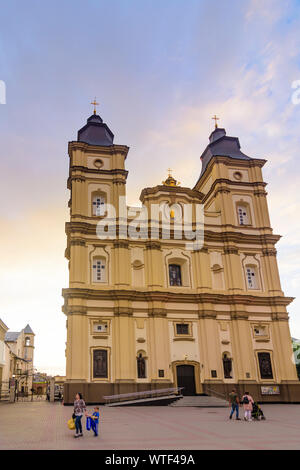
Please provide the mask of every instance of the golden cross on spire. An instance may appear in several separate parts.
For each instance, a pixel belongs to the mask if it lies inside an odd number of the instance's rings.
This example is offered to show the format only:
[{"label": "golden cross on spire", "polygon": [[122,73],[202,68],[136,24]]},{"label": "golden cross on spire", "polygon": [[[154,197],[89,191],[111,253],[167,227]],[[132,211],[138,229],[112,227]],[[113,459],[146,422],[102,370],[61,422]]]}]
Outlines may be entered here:
[{"label": "golden cross on spire", "polygon": [[216,115],[213,117],[211,118],[215,120],[215,127],[217,130],[218,127],[217,120],[219,120],[219,119]]},{"label": "golden cross on spire", "polygon": [[100,105],[98,104],[100,103],[96,102],[96,97],[95,97],[93,102],[90,103],[93,105],[94,105],[94,114],[96,114],[96,106]]}]

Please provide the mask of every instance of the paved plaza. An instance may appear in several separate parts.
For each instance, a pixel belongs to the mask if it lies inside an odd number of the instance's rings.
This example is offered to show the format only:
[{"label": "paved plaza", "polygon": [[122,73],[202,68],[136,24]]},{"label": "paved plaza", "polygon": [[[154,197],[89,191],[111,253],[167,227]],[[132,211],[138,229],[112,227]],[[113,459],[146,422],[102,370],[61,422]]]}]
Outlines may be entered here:
[{"label": "paved plaza", "polygon": [[72,407],[64,406],[60,403],[44,402],[0,404],[0,449],[100,449],[104,450],[129,449],[163,449],[167,450],[204,449],[246,449],[300,449],[300,405],[264,405],[263,409],[267,420],[260,422],[228,421],[229,408],[157,407],[120,407],[116,408],[100,407],[100,437],[94,437],[93,433],[84,430],[84,436],[74,440],[74,432],[68,429],[67,422],[73,411]]}]

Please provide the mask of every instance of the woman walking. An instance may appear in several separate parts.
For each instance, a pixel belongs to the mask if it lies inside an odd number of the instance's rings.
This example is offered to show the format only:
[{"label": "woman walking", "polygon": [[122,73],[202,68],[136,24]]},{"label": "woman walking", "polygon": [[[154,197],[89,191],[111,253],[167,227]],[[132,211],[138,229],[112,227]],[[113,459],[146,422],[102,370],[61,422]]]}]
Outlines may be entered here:
[{"label": "woman walking", "polygon": [[252,414],[254,400],[253,399],[249,393],[250,392],[245,392],[245,393],[243,396],[242,401],[245,415],[244,418],[245,421],[252,421],[251,413]]},{"label": "woman walking", "polygon": [[86,406],[81,393],[77,393],[75,398],[74,405],[75,424],[76,432],[74,437],[76,438],[82,436],[83,436],[82,429],[82,425],[81,421],[82,417],[86,411]]}]

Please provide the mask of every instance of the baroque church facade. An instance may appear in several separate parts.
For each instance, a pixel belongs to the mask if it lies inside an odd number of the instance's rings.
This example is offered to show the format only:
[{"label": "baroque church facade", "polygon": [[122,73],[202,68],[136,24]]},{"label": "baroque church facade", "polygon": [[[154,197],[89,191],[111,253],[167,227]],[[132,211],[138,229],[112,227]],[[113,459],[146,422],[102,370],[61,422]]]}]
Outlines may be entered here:
[{"label": "baroque church facade", "polygon": [[[242,393],[247,389],[258,401],[299,401],[299,383],[294,362],[288,319],[287,307],[293,299],[285,296],[281,289],[275,246],[280,237],[273,233],[270,223],[262,168],[266,161],[249,157],[240,150],[239,138],[227,136],[225,130],[216,126],[201,157],[202,171],[193,189],[183,187],[170,175],[162,184],[141,190],[140,201],[150,215],[152,204],[167,208],[170,225],[170,237],[162,237],[163,209],[154,222],[159,236],[152,238],[151,227],[136,237],[123,236],[131,222],[130,213],[126,221],[119,205],[126,196],[127,173],[125,163],[129,149],[126,145],[114,145],[114,135],[95,111],[78,134],[77,140],[69,142],[68,150],[70,161],[68,184],[70,192],[70,220],[66,225],[67,242],[66,257],[69,261],[69,288],[63,289],[64,303],[63,310],[67,319],[65,403],[72,403],[76,392],[81,391],[87,403],[102,403],[104,396],[160,388],[183,387],[183,393],[191,395],[204,393],[226,395],[234,386]],[[177,223],[187,205],[192,208],[192,229],[195,225],[197,206],[204,208],[204,242],[201,247],[189,248],[185,237],[177,237]],[[108,237],[100,238],[97,228],[102,221],[108,221]],[[115,207],[116,217],[108,217],[108,207]]]}]

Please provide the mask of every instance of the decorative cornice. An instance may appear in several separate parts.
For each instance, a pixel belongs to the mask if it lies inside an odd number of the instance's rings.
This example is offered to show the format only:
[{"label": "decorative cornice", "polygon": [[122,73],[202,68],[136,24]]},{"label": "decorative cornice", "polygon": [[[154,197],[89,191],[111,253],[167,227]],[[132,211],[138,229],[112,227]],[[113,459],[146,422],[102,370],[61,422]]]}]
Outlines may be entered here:
[{"label": "decorative cornice", "polygon": [[73,176],[68,178],[67,185],[68,189],[72,188],[71,187],[71,183],[74,182],[85,182],[86,180],[86,178],[84,176],[80,175],[75,175]]},{"label": "decorative cornice", "polygon": [[126,183],[126,179],[116,178],[115,177],[112,181],[113,184],[120,185],[125,185]]},{"label": "decorative cornice", "polygon": [[216,189],[215,191],[215,195],[219,194],[217,193],[224,194],[228,194],[232,191],[229,188],[221,186],[221,187]]},{"label": "decorative cornice", "polygon": [[266,191],[262,190],[257,190],[252,193],[256,196],[261,196],[266,197],[268,193]]},{"label": "decorative cornice", "polygon": [[[265,245],[275,244],[280,240],[281,236],[272,234],[251,234],[234,231],[229,231],[217,232],[204,229],[205,243],[209,242],[222,243],[231,242],[236,244],[251,245],[251,244],[258,245],[258,244]],[[96,237],[96,230],[97,224],[93,223],[74,221],[66,222],[66,233],[68,234],[76,232],[85,235],[91,235]],[[143,242],[146,244],[146,248],[152,248],[151,244],[158,244],[167,242],[169,240],[162,239],[162,231],[160,227],[158,234],[160,238],[156,240],[151,240],[150,235],[146,242],[143,238]],[[117,235],[119,232],[121,226],[123,234],[124,229],[124,225],[119,224],[118,220],[115,226]],[[89,220],[95,220],[95,217],[77,216]],[[151,236],[151,229],[149,226],[149,233]],[[183,239],[184,243],[186,240],[183,235]],[[108,240],[108,242],[113,242],[113,240]]]},{"label": "decorative cornice", "polygon": [[133,314],[133,309],[128,307],[121,307],[117,306],[119,307],[114,307],[113,311],[115,316],[132,316]]},{"label": "decorative cornice", "polygon": [[61,291],[66,301],[69,299],[94,300],[116,300],[139,301],[146,301],[151,302],[156,301],[172,303],[173,302],[192,303],[205,304],[209,303],[214,304],[225,304],[230,305],[235,304],[264,306],[288,306],[294,299],[293,297],[277,296],[267,296],[246,294],[227,294],[205,293],[186,293],[180,292],[140,290],[108,289],[103,289],[99,290],[87,288],[67,288]]},{"label": "decorative cornice", "polygon": [[224,254],[234,254],[238,255],[238,248],[235,246],[225,246],[224,249]]},{"label": "decorative cornice", "polygon": [[194,189],[189,188],[185,187],[175,186],[157,185],[157,186],[149,188],[144,188],[141,192],[140,196],[140,200],[142,201],[148,196],[152,196],[158,193],[167,193],[170,195],[168,196],[177,195],[187,195],[192,198],[195,198],[201,201],[203,199],[204,195],[204,194]]},{"label": "decorative cornice", "polygon": [[106,155],[123,154],[126,159],[129,149],[129,147],[124,145],[115,145],[107,146],[93,145],[78,141],[70,141],[68,144],[68,152],[70,156],[70,154],[72,150],[80,150],[84,152],[94,153],[97,155]]},{"label": "decorative cornice", "polygon": [[70,242],[70,246],[86,246],[86,242],[85,239],[77,238],[79,239],[73,238]]},{"label": "decorative cornice", "polygon": [[[204,197],[201,203],[205,203],[210,197],[212,193],[216,194],[220,191],[224,192],[225,191],[229,192],[231,191],[230,187],[233,186],[244,186],[248,188],[254,189],[258,187],[260,189],[256,189],[256,191],[262,191],[261,187],[266,187],[267,183],[260,181],[250,182],[238,181],[233,181],[226,178],[217,178],[213,183],[210,188],[208,192]],[[220,188],[217,186],[220,185]]]},{"label": "decorative cornice", "polygon": [[153,308],[148,310],[148,315],[151,317],[166,317],[167,315],[167,310],[162,308]]},{"label": "decorative cornice", "polygon": [[214,310],[210,310],[204,309],[206,310],[200,310],[198,313],[198,318],[215,319],[217,318],[218,312],[217,312]]},{"label": "decorative cornice", "polygon": [[231,312],[231,319],[238,320],[248,320],[249,316],[249,313],[241,311],[233,311],[235,312]]},{"label": "decorative cornice", "polygon": [[114,240],[113,243],[113,247],[117,249],[118,248],[124,248],[128,249],[129,247],[129,240],[125,239],[117,239],[119,240]]},{"label": "decorative cornice", "polygon": [[208,247],[202,247],[201,249],[197,250],[193,250],[192,253],[203,253],[208,254],[209,250],[208,251]]},{"label": "decorative cornice", "polygon": [[276,256],[277,254],[277,250],[274,248],[263,248],[262,252],[263,256]]},{"label": "decorative cornice", "polygon": [[161,245],[159,241],[147,241],[145,245],[146,247],[146,249],[155,250],[161,250]]},{"label": "decorative cornice", "polygon": [[250,160],[238,159],[236,158],[234,159],[228,156],[212,156],[206,168],[204,173],[202,175],[198,180],[194,188],[201,185],[199,183],[203,181],[203,186],[206,180],[208,179],[212,169],[215,164],[219,164],[221,163],[227,166],[233,166],[243,168],[249,168],[257,166],[261,168],[263,167],[267,160],[261,159],[257,159],[251,158]]},{"label": "decorative cornice", "polygon": [[116,178],[113,179],[113,182],[117,182],[119,183],[126,184],[126,180],[128,175],[128,171],[123,169],[115,169],[107,170],[88,168],[81,166],[71,166],[69,172],[69,176],[67,182],[67,188],[71,190],[71,184],[72,180],[84,182],[89,178],[89,174],[100,176],[105,175],[115,176]]},{"label": "decorative cornice", "polygon": [[67,308],[68,312],[68,314],[75,315],[86,315],[87,313],[87,307],[81,306],[71,306]]}]

